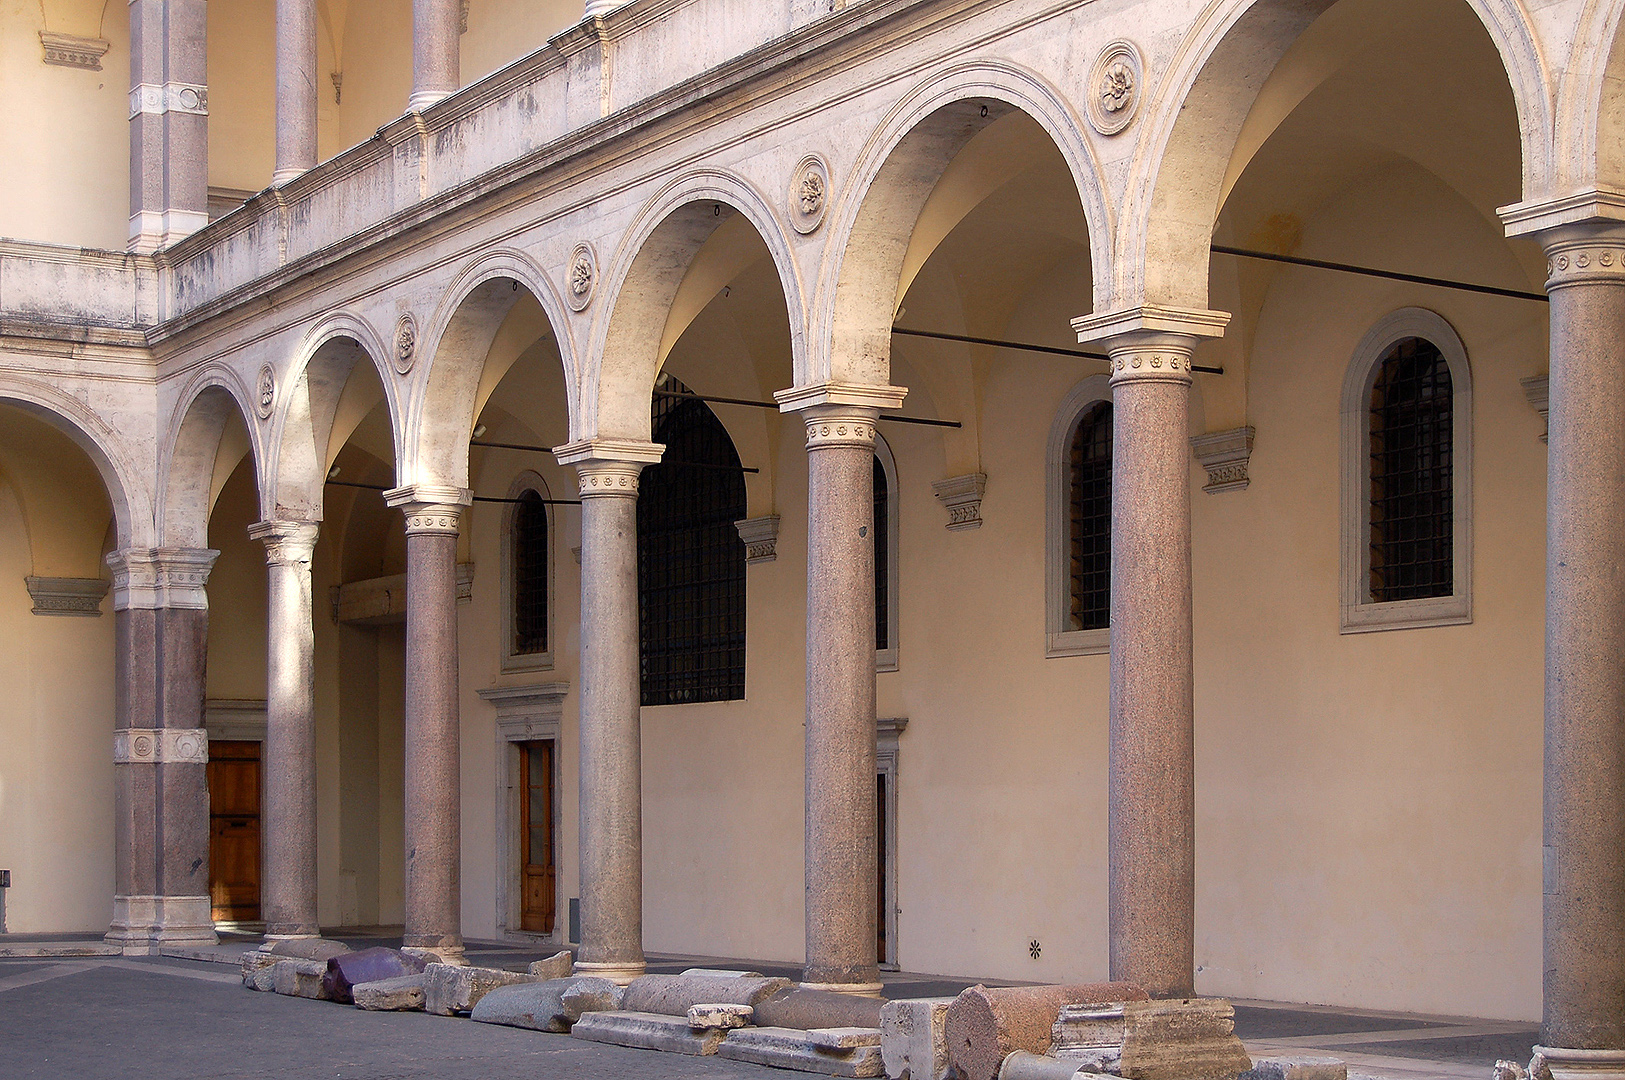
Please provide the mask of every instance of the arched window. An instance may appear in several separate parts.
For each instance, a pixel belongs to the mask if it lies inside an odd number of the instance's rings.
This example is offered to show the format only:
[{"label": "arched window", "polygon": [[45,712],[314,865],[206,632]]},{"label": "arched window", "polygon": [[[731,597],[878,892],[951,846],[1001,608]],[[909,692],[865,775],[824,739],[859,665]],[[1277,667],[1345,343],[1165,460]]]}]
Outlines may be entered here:
[{"label": "arched window", "polygon": [[1344,505],[1343,632],[1470,622],[1470,375],[1460,339],[1440,316],[1422,309],[1405,309],[1383,320],[1359,346],[1344,387]]},{"label": "arched window", "polygon": [[[743,699],[745,689],[745,549],[734,523],[745,516],[745,487],[738,454],[724,427],[704,402],[657,394],[653,406],[653,440],[666,445],[662,462],[643,470],[638,505],[638,529],[642,705],[658,705]],[[656,387],[668,395],[690,393],[686,385],[664,374]]]},{"label": "arched window", "polygon": [[515,478],[509,490],[503,537],[502,609],[505,623],[502,633],[502,669],[506,671],[545,670],[553,666],[552,637],[552,578],[553,572],[550,491],[538,473],[527,471]]},{"label": "arched window", "polygon": [[1106,653],[1109,647],[1113,411],[1109,376],[1097,375],[1082,381],[1064,397],[1051,430],[1048,453],[1046,571],[1046,653],[1050,657]]},{"label": "arched window", "polygon": [[896,671],[899,665],[898,637],[899,617],[899,510],[895,460],[885,438],[877,436],[873,470],[876,616],[876,669],[883,672]]}]

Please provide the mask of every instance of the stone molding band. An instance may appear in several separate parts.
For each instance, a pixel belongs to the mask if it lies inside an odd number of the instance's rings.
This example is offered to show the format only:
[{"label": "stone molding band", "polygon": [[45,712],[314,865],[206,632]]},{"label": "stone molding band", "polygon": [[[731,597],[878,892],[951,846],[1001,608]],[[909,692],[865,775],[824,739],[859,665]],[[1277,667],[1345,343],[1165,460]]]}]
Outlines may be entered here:
[{"label": "stone molding band", "polygon": [[806,447],[808,451],[844,448],[864,449],[872,452],[875,446],[878,410],[856,406],[815,406],[804,411],[804,418],[807,432]]},{"label": "stone molding band", "polygon": [[263,521],[251,526],[248,531],[250,538],[264,542],[268,565],[310,565],[319,532],[319,527],[316,523],[284,521]]},{"label": "stone molding band", "polygon": [[1192,381],[1192,364],[1190,351],[1174,349],[1165,346],[1147,351],[1135,347],[1112,351],[1111,385],[1115,387],[1127,383],[1156,381],[1173,382],[1189,385]]},{"label": "stone molding band", "polygon": [[113,749],[115,765],[134,764],[208,764],[208,734],[206,728],[188,729],[121,729],[114,732]]},{"label": "stone molding band", "polygon": [[207,610],[206,582],[219,552],[211,549],[159,548],[155,549],[128,549],[110,554],[106,560],[113,573],[114,610],[158,610],[162,609]]},{"label": "stone molding band", "polygon": [[1548,291],[1576,285],[1605,283],[1610,284],[1625,284],[1625,237],[1604,241],[1593,238],[1556,241],[1546,248],[1548,258],[1546,287]]},{"label": "stone molding band", "polygon": [[624,462],[596,460],[576,463],[580,498],[624,497],[633,498],[638,496],[640,474],[647,463],[641,462]]},{"label": "stone molding band", "polygon": [[208,89],[206,85],[175,82],[169,82],[164,84],[140,83],[130,89],[129,96],[129,111],[131,120],[141,114],[156,115],[172,112],[203,116],[208,116]]}]

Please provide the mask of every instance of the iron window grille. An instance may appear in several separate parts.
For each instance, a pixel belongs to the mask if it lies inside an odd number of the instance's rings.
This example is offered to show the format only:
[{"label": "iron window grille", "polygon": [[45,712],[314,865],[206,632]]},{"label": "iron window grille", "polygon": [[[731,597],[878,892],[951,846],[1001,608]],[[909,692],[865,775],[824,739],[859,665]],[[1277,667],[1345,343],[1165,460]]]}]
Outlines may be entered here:
[{"label": "iron window grille", "polygon": [[513,654],[528,655],[547,652],[548,644],[548,529],[547,505],[535,490],[526,490],[518,497],[513,520]]},{"label": "iron window grille", "polygon": [[[745,488],[740,459],[730,437],[711,409],[704,402],[664,396],[653,399],[653,440],[665,444],[665,460],[644,470],[640,485],[638,527],[642,705],[646,706],[744,699],[745,682],[745,550],[734,523],[746,516]],[[682,382],[663,374],[656,387],[675,393],[692,393]]]},{"label": "iron window grille", "polygon": [[1100,630],[1109,626],[1110,602],[1110,555],[1113,424],[1112,403],[1102,400],[1091,407],[1079,420],[1070,445],[1069,551],[1070,595],[1069,630]]},{"label": "iron window grille", "polygon": [[1369,418],[1370,490],[1370,597],[1376,603],[1452,595],[1453,585],[1453,386],[1449,366],[1439,349],[1426,339],[1412,337],[1396,342],[1383,357],[1371,394]]},{"label": "iron window grille", "polygon": [[875,578],[875,646],[877,651],[889,649],[889,606],[890,602],[889,587],[889,494],[885,469],[878,455],[873,464],[874,503],[873,518],[873,535]]}]

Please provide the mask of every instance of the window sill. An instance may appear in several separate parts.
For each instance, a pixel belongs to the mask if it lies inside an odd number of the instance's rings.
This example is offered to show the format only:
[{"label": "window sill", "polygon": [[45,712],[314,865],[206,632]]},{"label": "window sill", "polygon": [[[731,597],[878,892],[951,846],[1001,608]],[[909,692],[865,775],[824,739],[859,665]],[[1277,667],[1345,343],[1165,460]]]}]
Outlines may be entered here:
[{"label": "window sill", "polygon": [[1046,658],[1108,654],[1110,649],[1110,628],[1101,628],[1092,630],[1051,632],[1047,635]]},{"label": "window sill", "polygon": [[1472,617],[1470,594],[1380,603],[1346,604],[1342,607],[1340,633],[1349,634],[1470,624]]},{"label": "window sill", "polygon": [[508,654],[503,656],[500,665],[500,672],[505,673],[516,673],[554,670],[554,658],[552,652],[531,654]]},{"label": "window sill", "polygon": [[881,674],[899,671],[899,656],[896,648],[877,650],[875,655],[876,659],[876,672]]}]

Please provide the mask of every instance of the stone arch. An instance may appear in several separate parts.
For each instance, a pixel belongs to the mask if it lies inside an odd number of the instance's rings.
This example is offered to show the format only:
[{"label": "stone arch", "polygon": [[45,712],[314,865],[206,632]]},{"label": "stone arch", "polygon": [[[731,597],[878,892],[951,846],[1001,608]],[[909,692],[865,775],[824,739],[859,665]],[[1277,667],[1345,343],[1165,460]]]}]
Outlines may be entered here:
[{"label": "stone arch", "polygon": [[572,413],[572,440],[595,437],[648,441],[651,432],[650,395],[663,362],[667,324],[685,277],[701,248],[724,223],[737,213],[746,219],[770,252],[789,314],[792,364],[799,382],[807,351],[804,290],[788,237],[766,199],[745,180],[717,170],[699,170],[672,181],[645,205],[623,238],[600,288],[600,315],[595,324],[594,343],[582,373],[581,411]]},{"label": "stone arch", "polygon": [[113,508],[119,548],[156,546],[152,494],[139,481],[145,470],[109,423],[74,397],[46,383],[24,376],[0,374],[0,402],[17,407],[51,424],[72,439],[91,459],[102,479]]},{"label": "stone arch", "polygon": [[[1097,301],[1097,311],[1146,304],[1199,309],[1207,307],[1208,249],[1227,174],[1242,128],[1269,74],[1293,43],[1336,0],[1212,0],[1196,21],[1164,75],[1151,87],[1127,187],[1106,304]],[[1497,47],[1519,117],[1524,193],[1542,191],[1549,181],[1552,114],[1544,63],[1530,17],[1520,0],[1466,0]]]},{"label": "stone arch", "polygon": [[398,438],[397,484],[405,485],[425,483],[467,488],[469,475],[468,440],[481,407],[505,370],[488,370],[487,360],[509,315],[523,295],[534,301],[557,342],[565,372],[567,406],[573,418],[577,411],[576,363],[566,306],[550,279],[527,254],[516,249],[497,249],[481,254],[457,275],[420,337],[418,364],[424,368],[418,390],[407,407]]},{"label": "stone arch", "polygon": [[[1625,189],[1625,76],[1625,0],[1588,0],[1578,21],[1571,50],[1559,85],[1550,194],[1558,195],[1595,188],[1616,191]],[[1525,192],[1525,198],[1537,197],[1541,192]]]},{"label": "stone arch", "polygon": [[247,453],[252,456],[258,491],[265,491],[263,426],[256,422],[251,392],[234,369],[223,364],[210,364],[193,376],[183,388],[165,431],[164,450],[159,469],[160,543],[167,547],[207,548],[209,514],[221,486],[242,456],[231,461],[223,476],[219,476],[219,457],[232,413],[240,417],[248,433]]},{"label": "stone arch", "polygon": [[915,226],[937,182],[959,151],[981,130],[1014,110],[1025,113],[1042,127],[1066,161],[1074,179],[1088,229],[1098,298],[1103,275],[1099,261],[1110,259],[1115,223],[1095,154],[1084,134],[1084,122],[1061,93],[1039,75],[1012,64],[984,61],[957,65],[930,77],[900,100],[866,144],[832,214],[815,307],[814,338],[820,348],[805,370],[798,368],[798,385],[822,382],[885,383],[888,377],[891,333],[897,293]]},{"label": "stone arch", "polygon": [[286,390],[280,394],[265,459],[272,463],[262,484],[262,519],[271,520],[321,521],[326,472],[342,443],[366,413],[344,416],[345,394],[357,364],[368,361],[379,375],[394,434],[397,460],[400,455],[398,383],[389,366],[393,351],[366,319],[346,311],[326,314],[306,333],[284,377]]}]

